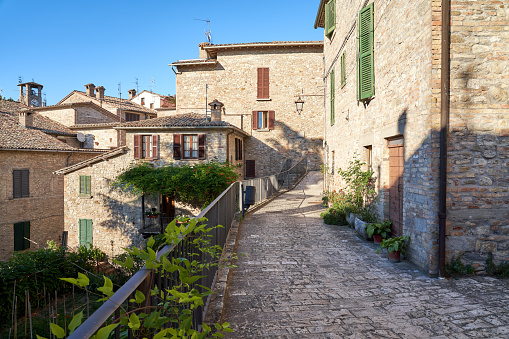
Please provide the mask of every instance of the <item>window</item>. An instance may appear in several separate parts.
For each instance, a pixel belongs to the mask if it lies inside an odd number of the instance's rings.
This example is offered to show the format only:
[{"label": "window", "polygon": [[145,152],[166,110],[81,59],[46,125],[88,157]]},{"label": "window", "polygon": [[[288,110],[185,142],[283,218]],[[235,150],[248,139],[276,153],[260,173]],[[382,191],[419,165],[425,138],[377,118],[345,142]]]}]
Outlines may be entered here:
[{"label": "window", "polygon": [[29,170],[27,169],[23,169],[21,170],[13,170],[13,198],[16,198],[29,197]]},{"label": "window", "polygon": [[80,175],[79,178],[79,195],[91,196],[91,176],[84,175]]},{"label": "window", "polygon": [[145,104],[145,98],[141,98],[141,105],[144,106]]},{"label": "window", "polygon": [[140,115],[138,114],[130,113],[126,113],[125,116],[125,120],[128,121],[139,121],[140,119]]},{"label": "window", "polygon": [[26,239],[30,239],[30,223],[28,220],[27,222],[15,223],[14,226],[14,251],[19,251],[24,250],[30,248],[30,241]]},{"label": "window", "polygon": [[359,12],[358,26],[358,37],[359,45],[357,64],[357,94],[358,100],[364,100],[374,96],[374,62],[373,43],[374,37],[373,14],[373,3],[370,4]]},{"label": "window", "polygon": [[252,129],[254,130],[263,129],[274,130],[275,113],[274,111],[253,111],[252,114]]},{"label": "window", "polygon": [[206,159],[206,134],[174,134],[173,154],[175,160],[184,159]]},{"label": "window", "polygon": [[245,163],[245,177],[249,177],[250,178],[255,177],[255,172],[256,174],[255,167],[255,160],[246,160]]},{"label": "window", "polygon": [[257,71],[258,80],[257,85],[257,98],[260,99],[269,99],[269,68],[258,68]]},{"label": "window", "polygon": [[243,140],[238,138],[235,138],[235,160],[242,160],[243,152]]},{"label": "window", "polygon": [[334,105],[335,99],[335,78],[334,71],[333,69],[330,73],[330,122],[331,126],[334,125],[335,119],[335,109]]},{"label": "window", "polygon": [[154,160],[158,159],[158,147],[159,141],[158,135],[134,135],[134,159],[147,159]]},{"label": "window", "polygon": [[153,109],[154,107],[154,103],[150,103],[150,109]]},{"label": "window", "polygon": [[373,167],[372,158],[372,146],[366,146],[366,162],[368,169],[372,171],[373,170],[372,165]]},{"label": "window", "polygon": [[346,84],[346,65],[345,56],[345,52],[343,52],[341,56],[340,62],[341,66],[341,88],[343,88]]},{"label": "window", "polygon": [[336,0],[331,0],[326,4],[325,9],[325,35],[330,39],[335,28],[335,23],[336,19],[335,16],[336,12],[335,3]]},{"label": "window", "polygon": [[79,219],[79,246],[85,245],[85,246],[94,244],[93,243],[92,221],[91,219]]}]

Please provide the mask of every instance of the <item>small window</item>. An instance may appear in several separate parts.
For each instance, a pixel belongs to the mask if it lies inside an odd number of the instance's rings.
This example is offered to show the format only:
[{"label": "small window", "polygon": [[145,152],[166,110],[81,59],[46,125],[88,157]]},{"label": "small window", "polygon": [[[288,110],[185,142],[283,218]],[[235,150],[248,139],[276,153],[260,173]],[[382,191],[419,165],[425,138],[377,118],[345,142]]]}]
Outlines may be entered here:
[{"label": "small window", "polygon": [[134,135],[134,159],[147,159],[154,160],[158,159],[158,149],[159,139],[158,135]]},{"label": "small window", "polygon": [[243,147],[243,140],[238,138],[235,138],[235,160],[242,160],[243,154],[242,155]]},{"label": "small window", "polygon": [[368,170],[372,171],[373,169],[373,161],[372,156],[373,158],[372,151],[372,146],[367,146],[365,147],[366,151],[366,162],[368,169]]},{"label": "small window", "polygon": [[141,98],[141,105],[144,106],[145,104],[145,98]]},{"label": "small window", "polygon": [[269,68],[258,68],[257,71],[258,80],[257,85],[257,98],[260,99],[269,99]]},{"label": "small window", "polygon": [[14,226],[14,251],[18,251],[25,250],[29,248],[30,248],[30,241],[26,239],[30,239],[30,223],[28,220],[27,222],[15,223]]},{"label": "small window", "polygon": [[29,170],[27,169],[23,169],[21,170],[13,170],[13,198],[18,198],[29,197]]},{"label": "small window", "polygon": [[150,103],[150,109],[153,109],[154,107],[154,103]]},{"label": "small window", "polygon": [[152,158],[152,136],[150,135],[143,135],[142,138],[142,158]]},{"label": "small window", "polygon": [[139,114],[131,113],[126,113],[125,116],[125,120],[128,121],[138,121],[140,120],[140,116]]},{"label": "small window", "polygon": [[173,146],[174,152],[174,159],[178,160],[181,159],[206,159],[206,153],[205,155],[206,145],[206,134],[174,134],[174,142]]},{"label": "small window", "polygon": [[93,245],[93,236],[92,223],[92,219],[79,219],[79,246],[85,245],[86,246]]},{"label": "small window", "polygon": [[83,196],[90,196],[91,194],[91,176],[87,175],[80,175],[79,178],[79,194]]},{"label": "small window", "polygon": [[331,38],[335,28],[336,17],[335,16],[336,12],[335,1],[337,0],[331,0],[326,4],[325,9],[325,34],[329,39]]},{"label": "small window", "polygon": [[266,129],[270,130],[274,129],[275,116],[275,112],[273,111],[253,111],[252,120],[252,128],[255,130],[262,130]]}]

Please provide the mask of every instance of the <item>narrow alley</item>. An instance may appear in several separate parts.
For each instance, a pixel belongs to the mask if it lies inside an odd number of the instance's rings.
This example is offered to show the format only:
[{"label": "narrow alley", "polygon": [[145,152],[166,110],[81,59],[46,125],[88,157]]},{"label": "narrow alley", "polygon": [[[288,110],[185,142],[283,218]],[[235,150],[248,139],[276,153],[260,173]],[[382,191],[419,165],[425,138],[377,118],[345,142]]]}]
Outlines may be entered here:
[{"label": "narrow alley", "polygon": [[354,230],[345,226],[325,225],[319,215],[323,208],[321,204],[322,181],[320,172],[310,172],[295,189],[282,195],[245,218],[240,227],[236,251],[245,255],[239,256],[238,267],[232,270],[226,295],[222,321],[230,322],[234,331],[227,338],[509,338],[509,281],[486,277],[470,277],[459,279],[433,279],[424,275],[408,262],[390,263],[385,255],[375,253],[377,246],[358,238]]}]

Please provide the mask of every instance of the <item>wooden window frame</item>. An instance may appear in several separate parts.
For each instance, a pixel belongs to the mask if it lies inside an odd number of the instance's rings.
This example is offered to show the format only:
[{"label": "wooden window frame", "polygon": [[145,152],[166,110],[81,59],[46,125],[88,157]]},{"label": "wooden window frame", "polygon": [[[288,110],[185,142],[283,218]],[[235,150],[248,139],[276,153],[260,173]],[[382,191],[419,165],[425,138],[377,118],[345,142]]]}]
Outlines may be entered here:
[{"label": "wooden window frame", "polygon": [[157,160],[159,157],[159,136],[156,134],[135,134],[134,137],[134,158],[136,159],[153,160]]},{"label": "wooden window frame", "polygon": [[270,84],[269,77],[269,68],[265,67],[261,67],[257,69],[257,99],[266,100],[270,99],[270,95],[269,88]]},{"label": "wooden window frame", "polygon": [[91,196],[91,176],[89,175],[80,175],[79,178],[79,195],[82,196]]},{"label": "wooden window frame", "polygon": [[[173,134],[173,158],[176,160],[206,160],[206,134]],[[185,139],[189,137],[191,140],[188,144]],[[190,152],[190,156],[186,156],[186,152]],[[197,152],[197,156],[193,156],[193,152]],[[195,144],[197,148],[193,148],[193,144]],[[194,142],[193,138],[196,138],[196,143]],[[187,148],[189,144],[190,148]]]},{"label": "wooden window frame", "polygon": [[[199,157],[199,139],[198,134],[183,134],[182,137],[182,159],[198,159]],[[190,156],[186,156],[186,152],[189,152]],[[189,142],[186,142],[186,138],[189,138]],[[193,156],[193,153],[197,154],[195,155],[197,156]],[[188,146],[187,148],[185,147]]]},{"label": "wooden window frame", "polygon": [[140,115],[135,113],[125,113],[125,121],[140,121]]},{"label": "wooden window frame", "polygon": [[13,183],[13,199],[21,198],[30,197],[30,169],[16,169],[12,171]]},{"label": "wooden window frame", "polygon": [[252,129],[254,130],[265,131],[272,130],[274,129],[275,121],[275,111],[253,111],[252,114]]},{"label": "wooden window frame", "polygon": [[[22,251],[30,248],[30,241],[26,239],[31,239],[30,238],[30,221],[26,221],[26,222],[15,223],[13,226],[14,246],[14,251]],[[22,242],[20,238],[19,240],[16,239],[21,237],[22,236],[23,237]],[[19,234],[21,231],[21,235]]]}]

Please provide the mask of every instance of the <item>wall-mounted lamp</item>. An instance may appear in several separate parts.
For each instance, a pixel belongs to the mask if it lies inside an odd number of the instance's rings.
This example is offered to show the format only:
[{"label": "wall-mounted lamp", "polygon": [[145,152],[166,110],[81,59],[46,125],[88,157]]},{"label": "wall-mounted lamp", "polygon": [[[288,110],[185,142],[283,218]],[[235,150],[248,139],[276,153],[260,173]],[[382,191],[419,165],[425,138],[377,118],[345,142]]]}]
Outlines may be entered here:
[{"label": "wall-mounted lamp", "polygon": [[295,102],[296,106],[296,111],[297,109],[298,114],[302,114],[301,113],[303,109],[303,107],[304,101],[301,99],[300,94],[298,98]]}]

